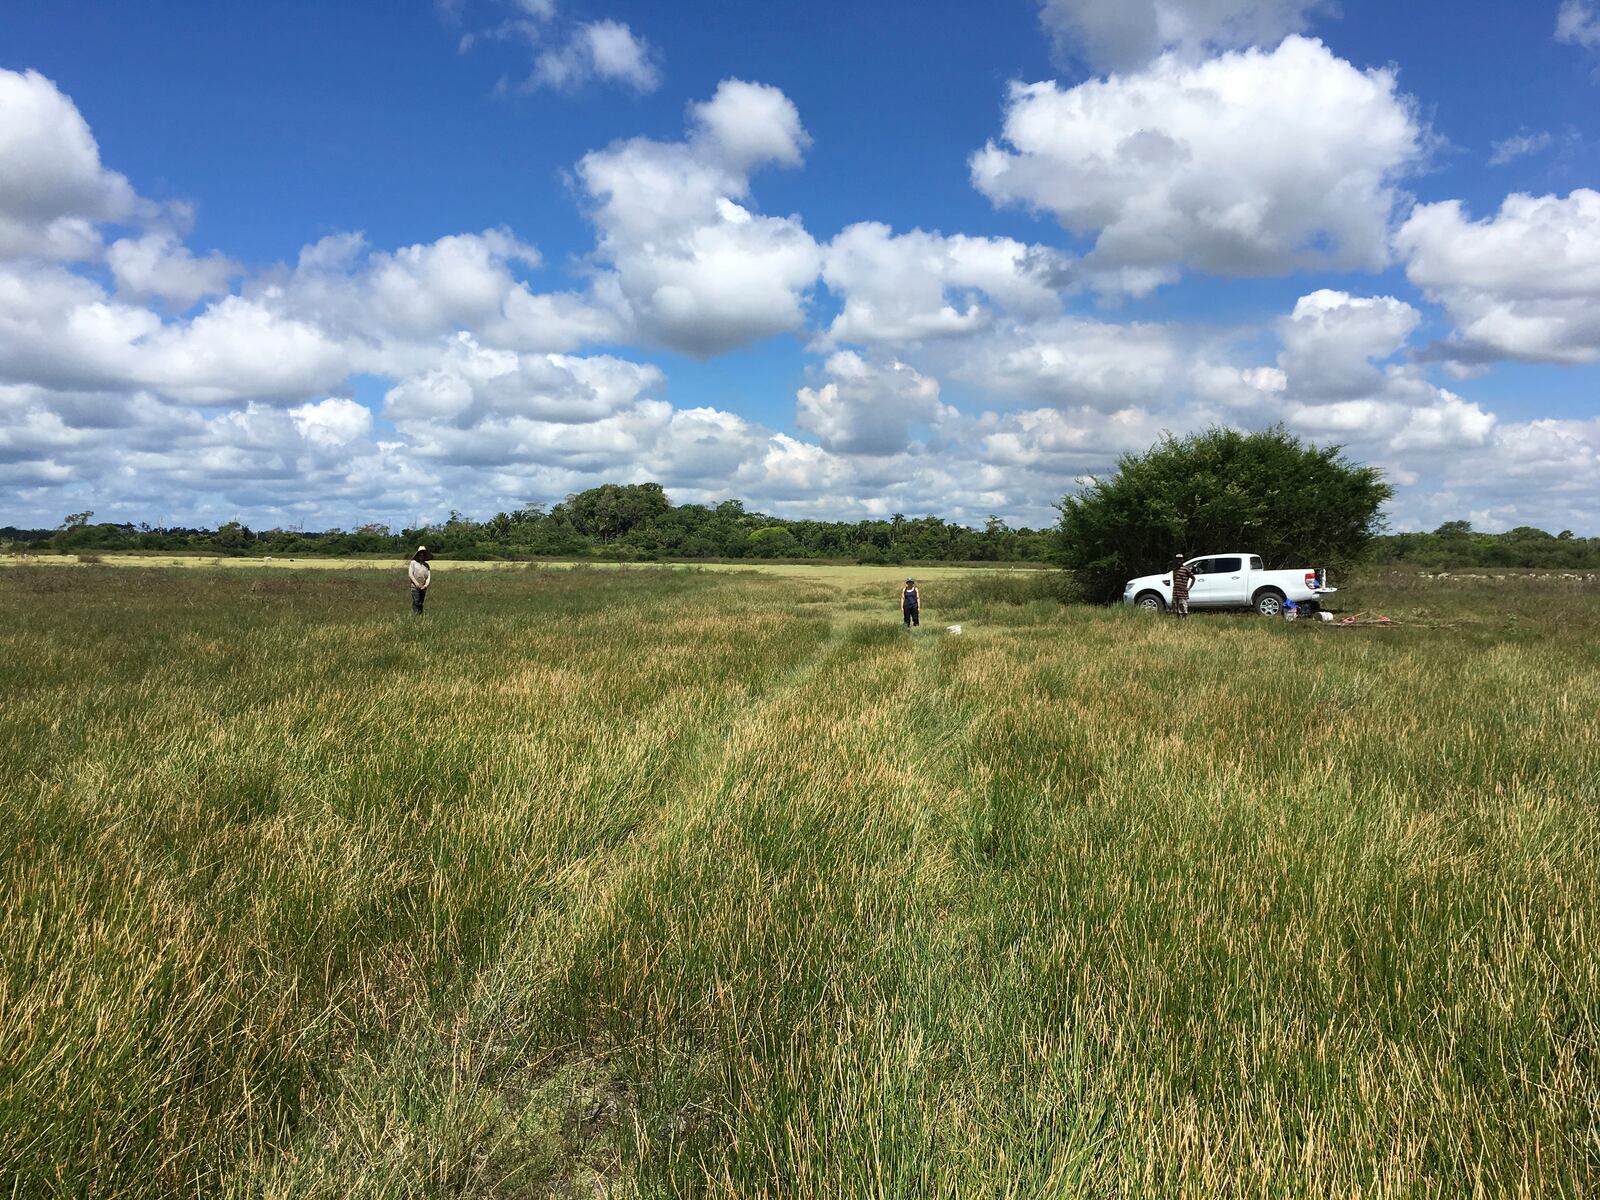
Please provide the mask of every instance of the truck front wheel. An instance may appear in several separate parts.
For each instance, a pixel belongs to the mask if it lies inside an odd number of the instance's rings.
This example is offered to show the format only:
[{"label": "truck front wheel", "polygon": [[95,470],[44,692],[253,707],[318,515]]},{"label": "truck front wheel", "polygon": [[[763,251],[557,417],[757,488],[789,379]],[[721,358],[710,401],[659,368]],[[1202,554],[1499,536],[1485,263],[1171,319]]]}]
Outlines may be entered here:
[{"label": "truck front wheel", "polygon": [[1256,594],[1253,601],[1253,607],[1258,614],[1267,617],[1277,617],[1282,615],[1285,598],[1282,593],[1274,589],[1263,589]]},{"label": "truck front wheel", "polygon": [[1135,604],[1140,611],[1151,613],[1160,613],[1166,611],[1167,605],[1161,594],[1151,591],[1142,592],[1136,599]]}]

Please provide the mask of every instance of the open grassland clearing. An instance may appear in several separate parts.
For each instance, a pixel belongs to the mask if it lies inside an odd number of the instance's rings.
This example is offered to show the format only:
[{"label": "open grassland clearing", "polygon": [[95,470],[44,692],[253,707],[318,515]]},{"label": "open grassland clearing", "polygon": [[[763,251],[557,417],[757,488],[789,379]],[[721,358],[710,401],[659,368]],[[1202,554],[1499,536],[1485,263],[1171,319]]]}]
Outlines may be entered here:
[{"label": "open grassland clearing", "polygon": [[1046,576],[965,577],[927,587],[922,631],[898,628],[891,570],[865,581],[673,570],[463,571],[442,562],[425,619],[409,618],[401,572],[4,568],[0,756],[8,781],[0,876],[0,1195],[72,1197],[715,1196],[1588,1196],[1600,1189],[1597,902],[1600,898],[1600,595],[1580,582],[1441,587],[1382,575],[1340,599],[1418,624],[1348,630],[1213,614],[1183,622],[1055,603]]},{"label": "open grassland clearing", "polygon": [[[910,576],[922,580],[963,580],[979,575],[1001,575],[1049,570],[1037,564],[972,564],[932,566],[866,565],[819,562],[698,562],[694,563],[569,561],[455,560],[441,558],[434,561],[448,570],[533,571],[569,570],[660,571],[756,574],[826,583],[838,587],[895,585]],[[61,554],[0,555],[0,568],[19,565],[56,566],[179,567],[190,569],[263,569],[275,572],[302,570],[399,570],[404,564],[400,560],[351,557],[295,558],[278,557],[93,553],[85,555]]]}]

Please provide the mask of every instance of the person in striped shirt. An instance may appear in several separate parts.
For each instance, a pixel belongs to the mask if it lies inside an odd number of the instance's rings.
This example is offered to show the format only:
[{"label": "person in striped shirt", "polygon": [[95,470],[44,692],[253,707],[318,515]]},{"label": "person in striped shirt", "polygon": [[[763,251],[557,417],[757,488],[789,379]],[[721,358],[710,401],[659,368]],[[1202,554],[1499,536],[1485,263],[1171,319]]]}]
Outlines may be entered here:
[{"label": "person in striped shirt", "polygon": [[1172,597],[1171,612],[1176,617],[1185,617],[1189,616],[1188,595],[1196,577],[1195,571],[1185,564],[1184,557],[1180,552],[1175,558],[1172,573]]}]

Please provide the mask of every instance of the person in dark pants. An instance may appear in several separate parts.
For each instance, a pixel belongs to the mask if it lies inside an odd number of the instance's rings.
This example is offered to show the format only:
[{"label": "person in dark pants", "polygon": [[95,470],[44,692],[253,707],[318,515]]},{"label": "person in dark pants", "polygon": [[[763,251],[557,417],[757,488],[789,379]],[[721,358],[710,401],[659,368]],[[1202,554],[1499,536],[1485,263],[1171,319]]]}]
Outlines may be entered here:
[{"label": "person in dark pants", "polygon": [[906,627],[920,626],[920,595],[914,580],[907,578],[901,596],[903,620]]},{"label": "person in dark pants", "polygon": [[432,557],[425,546],[419,546],[408,563],[408,575],[411,588],[412,611],[414,615],[423,615],[425,596],[431,580],[431,570],[428,564]]},{"label": "person in dark pants", "polygon": [[1183,555],[1179,554],[1175,558],[1172,573],[1172,597],[1171,612],[1174,617],[1187,617],[1189,613],[1188,596],[1196,577],[1195,571],[1185,564]]}]

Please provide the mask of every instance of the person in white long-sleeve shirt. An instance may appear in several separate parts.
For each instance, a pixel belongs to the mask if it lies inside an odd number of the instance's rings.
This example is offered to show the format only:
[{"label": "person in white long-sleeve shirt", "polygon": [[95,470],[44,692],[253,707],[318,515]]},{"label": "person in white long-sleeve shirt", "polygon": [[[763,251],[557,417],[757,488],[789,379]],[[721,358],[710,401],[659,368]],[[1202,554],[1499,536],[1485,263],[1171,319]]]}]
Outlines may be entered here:
[{"label": "person in white long-sleeve shirt", "polygon": [[411,587],[412,610],[415,615],[421,615],[424,610],[425,595],[431,580],[431,570],[428,564],[432,557],[425,546],[419,546],[408,563],[408,574]]}]

